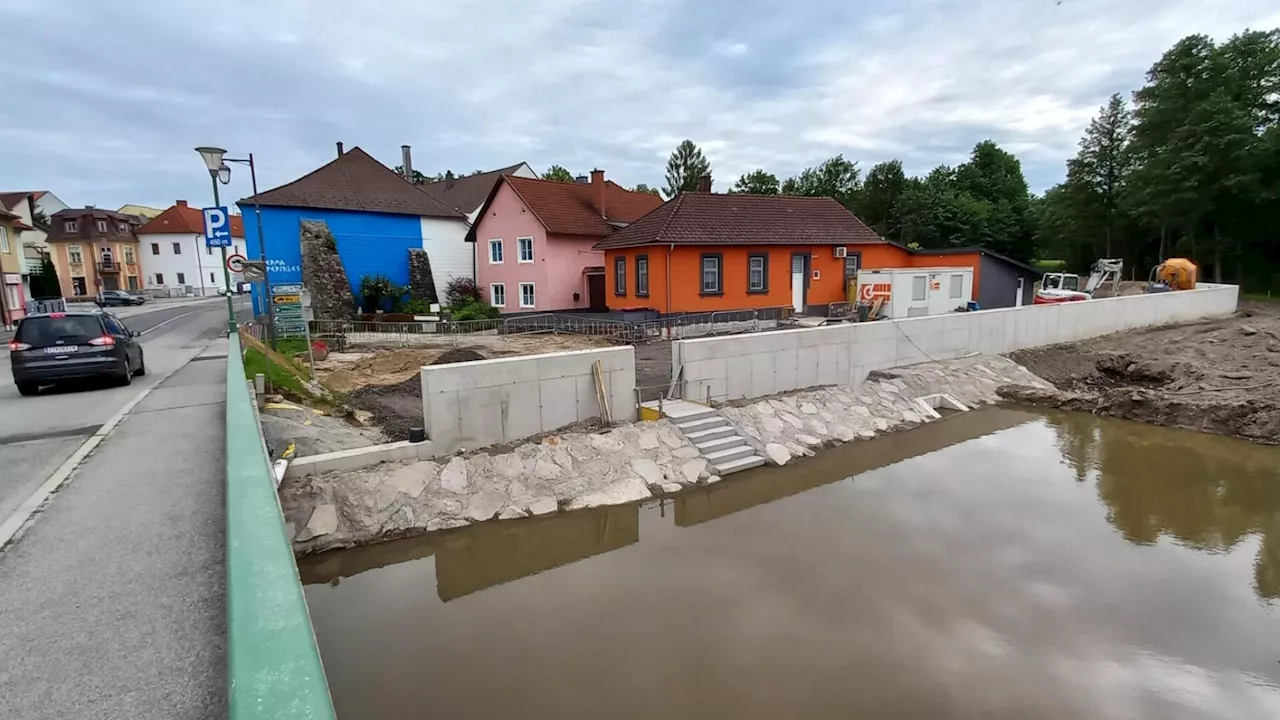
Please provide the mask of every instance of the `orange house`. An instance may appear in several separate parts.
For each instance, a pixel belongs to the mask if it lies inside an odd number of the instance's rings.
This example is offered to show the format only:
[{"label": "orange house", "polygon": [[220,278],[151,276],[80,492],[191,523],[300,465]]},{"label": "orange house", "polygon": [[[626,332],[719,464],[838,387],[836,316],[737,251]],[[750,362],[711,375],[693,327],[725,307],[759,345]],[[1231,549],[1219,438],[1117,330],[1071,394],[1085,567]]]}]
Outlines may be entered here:
[{"label": "orange house", "polygon": [[665,314],[788,306],[799,312],[821,312],[829,304],[846,300],[846,286],[860,268],[912,267],[912,252],[886,241],[831,198],[690,192],[682,194],[595,245],[605,252],[606,294],[609,310],[651,309]]}]

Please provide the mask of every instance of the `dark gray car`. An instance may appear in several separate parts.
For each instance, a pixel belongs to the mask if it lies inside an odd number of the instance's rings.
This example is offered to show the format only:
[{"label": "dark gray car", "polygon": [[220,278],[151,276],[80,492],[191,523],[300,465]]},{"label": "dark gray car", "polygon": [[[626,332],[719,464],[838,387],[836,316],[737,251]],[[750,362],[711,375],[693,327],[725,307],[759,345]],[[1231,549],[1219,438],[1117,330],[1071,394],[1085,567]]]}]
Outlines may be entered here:
[{"label": "dark gray car", "polygon": [[9,344],[12,372],[16,385],[21,395],[35,395],[41,386],[61,381],[100,377],[107,377],[123,385],[131,384],[133,376],[143,376],[146,372],[143,350],[137,339],[139,334],[128,329],[122,321],[109,313],[99,312],[67,312],[30,315],[20,321],[14,338]]},{"label": "dark gray car", "polygon": [[122,306],[141,305],[146,302],[145,296],[135,295],[125,291],[119,290],[106,290],[101,292],[100,298],[95,301],[100,307],[111,306]]}]

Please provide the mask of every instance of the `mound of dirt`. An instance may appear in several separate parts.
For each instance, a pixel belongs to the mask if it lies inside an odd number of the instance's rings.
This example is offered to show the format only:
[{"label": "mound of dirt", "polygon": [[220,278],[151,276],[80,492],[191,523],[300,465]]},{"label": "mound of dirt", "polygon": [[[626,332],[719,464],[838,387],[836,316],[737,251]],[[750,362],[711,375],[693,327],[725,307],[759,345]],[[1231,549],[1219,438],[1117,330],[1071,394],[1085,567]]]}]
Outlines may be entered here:
[{"label": "mound of dirt", "polygon": [[483,355],[472,348],[455,348],[442,354],[431,363],[433,365],[439,365],[463,362],[470,362],[488,359]]},{"label": "mound of dirt", "polygon": [[1232,318],[1116,334],[1081,342],[1014,352],[1008,356],[1064,392],[1051,398],[1010,390],[1009,400],[1081,410],[1165,425],[1235,436],[1265,444],[1280,444],[1280,304],[1241,302],[1241,312]]}]

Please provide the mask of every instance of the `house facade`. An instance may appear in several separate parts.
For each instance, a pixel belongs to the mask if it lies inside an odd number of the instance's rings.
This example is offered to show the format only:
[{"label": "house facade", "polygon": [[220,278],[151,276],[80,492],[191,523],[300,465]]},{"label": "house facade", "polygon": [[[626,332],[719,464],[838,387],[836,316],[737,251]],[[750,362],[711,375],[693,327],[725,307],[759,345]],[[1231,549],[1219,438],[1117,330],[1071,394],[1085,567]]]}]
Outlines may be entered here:
[{"label": "house facade", "polygon": [[22,227],[26,227],[18,215],[0,208],[0,326],[7,328],[12,326],[25,316],[25,307],[26,295],[22,281],[23,257],[22,246],[19,240],[19,234]]},{"label": "house facade", "polygon": [[[150,294],[169,296],[214,295],[226,289],[221,250],[205,246],[202,211],[179,199],[170,207],[157,213],[155,217],[137,230],[142,268]],[[227,250],[228,254],[243,254],[245,250],[243,219],[236,214],[230,217],[232,244]],[[232,283],[243,281],[241,276],[232,275]]]},{"label": "house facade", "polygon": [[135,234],[138,224],[132,217],[100,208],[87,207],[63,209],[51,215],[48,239],[49,250],[58,274],[64,298],[90,301],[100,290],[118,290],[139,291],[145,289],[145,280],[140,266],[138,240]]},{"label": "house facade", "polygon": [[465,214],[446,205],[356,147],[302,178],[238,202],[243,218],[248,257],[257,258],[260,254],[257,226],[260,216],[269,280],[273,285],[303,283],[300,241],[302,220],[324,221],[334,236],[338,254],[357,299],[362,277],[383,275],[396,284],[409,285],[409,250],[424,250],[429,258],[436,294],[442,298],[450,277],[473,277],[473,259],[465,238],[468,226]]},{"label": "house facade", "polygon": [[606,179],[603,171],[595,170],[587,183],[567,183],[505,175],[496,185],[478,213],[466,240],[474,244],[478,284],[492,305],[504,313],[580,310],[608,311],[603,251],[595,249],[596,243],[662,204],[658,196],[629,191]]},{"label": "house facade", "polygon": [[0,210],[6,210],[18,217],[15,227],[18,241],[21,246],[22,266],[21,274],[23,290],[27,298],[32,298],[31,277],[43,270],[43,258],[48,251],[47,240],[47,229],[39,218],[43,216],[45,220],[57,212],[67,208],[66,204],[50,191],[19,191],[15,192],[0,192]]}]

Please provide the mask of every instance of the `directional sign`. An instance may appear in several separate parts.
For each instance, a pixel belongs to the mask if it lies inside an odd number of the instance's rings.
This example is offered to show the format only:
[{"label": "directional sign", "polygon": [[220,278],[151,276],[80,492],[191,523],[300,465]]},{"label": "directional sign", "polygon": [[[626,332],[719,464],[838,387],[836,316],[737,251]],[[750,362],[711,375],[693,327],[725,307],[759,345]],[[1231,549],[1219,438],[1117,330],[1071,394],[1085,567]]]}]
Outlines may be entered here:
[{"label": "directional sign", "polygon": [[206,247],[232,247],[231,230],[229,215],[226,207],[211,207],[202,209],[204,224]]},{"label": "directional sign", "polygon": [[238,254],[232,254],[227,257],[226,264],[229,271],[235,273],[243,273],[247,259],[245,256]]},{"label": "directional sign", "polygon": [[273,295],[273,304],[277,305],[298,304],[300,307],[301,299],[299,295]]},{"label": "directional sign", "polygon": [[300,295],[303,288],[301,284],[280,284],[272,286],[272,295]]},{"label": "directional sign", "polygon": [[305,335],[306,323],[302,301],[303,286],[298,284],[276,286],[272,288],[271,311],[275,328],[278,336],[284,337]]}]

